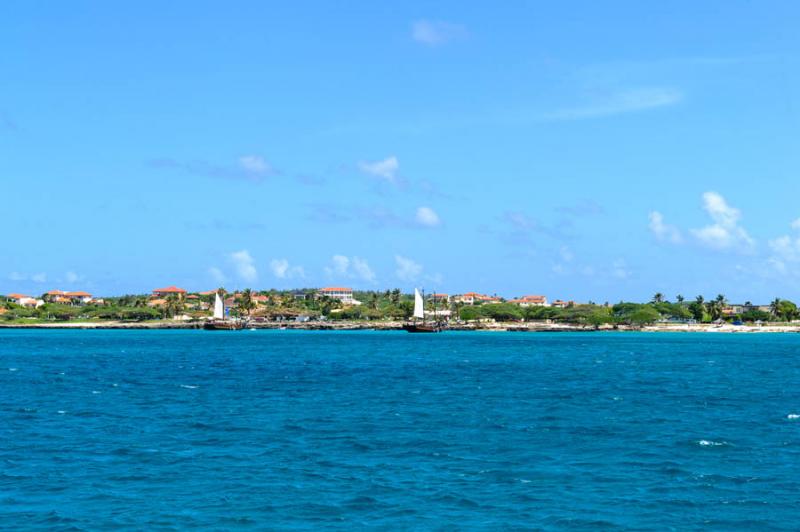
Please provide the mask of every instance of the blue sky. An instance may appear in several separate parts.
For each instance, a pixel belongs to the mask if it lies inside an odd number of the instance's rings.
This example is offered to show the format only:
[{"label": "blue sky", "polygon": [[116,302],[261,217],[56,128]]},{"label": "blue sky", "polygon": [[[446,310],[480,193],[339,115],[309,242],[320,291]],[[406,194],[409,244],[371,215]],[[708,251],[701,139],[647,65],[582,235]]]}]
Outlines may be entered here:
[{"label": "blue sky", "polygon": [[725,294],[732,300],[765,301],[777,296],[800,299],[800,135],[799,3],[793,2],[506,2],[502,3],[264,2],[77,2],[47,3],[6,2],[0,21],[0,188],[4,209],[0,263],[0,292],[81,289],[107,295],[146,291],[171,283],[191,289],[347,285],[362,289],[418,286],[452,293],[475,291],[511,296],[542,293],[552,298],[599,301],[648,298],[657,291],[688,296]]}]

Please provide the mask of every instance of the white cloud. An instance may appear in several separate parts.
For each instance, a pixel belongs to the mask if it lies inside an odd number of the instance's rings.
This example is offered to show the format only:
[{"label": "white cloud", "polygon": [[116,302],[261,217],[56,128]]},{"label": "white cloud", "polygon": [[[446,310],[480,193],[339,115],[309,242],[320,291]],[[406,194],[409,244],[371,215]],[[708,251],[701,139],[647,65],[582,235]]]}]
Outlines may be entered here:
[{"label": "white cloud", "polygon": [[302,278],[306,276],[304,270],[301,266],[291,266],[288,260],[284,258],[285,259],[273,259],[270,263],[270,268],[274,276],[280,279]]},{"label": "white cloud", "polygon": [[795,264],[800,262],[800,220],[796,220],[791,223],[791,228],[796,231],[795,235],[784,235],[771,240],[767,243],[771,249],[773,256],[768,259],[768,263],[779,273],[784,274],[789,271],[789,264]]},{"label": "white cloud", "polygon": [[658,240],[677,244],[682,242],[683,238],[681,232],[677,227],[664,223],[663,215],[657,211],[652,211],[649,215],[649,229]]},{"label": "white cloud", "polygon": [[229,280],[226,276],[219,268],[215,267],[211,267],[207,270],[209,274],[216,284],[223,285]]},{"label": "white cloud", "polygon": [[423,266],[409,258],[398,255],[395,255],[395,260],[397,267],[395,274],[401,281],[411,282],[419,278],[423,270]]},{"label": "white cloud", "polygon": [[330,276],[345,276],[348,274],[350,262],[349,258],[347,256],[339,255],[334,255],[331,260],[331,266],[325,268],[326,273]]},{"label": "white cloud", "polygon": [[755,246],[755,242],[743,227],[739,225],[741,214],[739,210],[729,205],[721,195],[712,191],[703,194],[703,208],[709,215],[713,223],[707,226],[697,229],[692,229],[691,232],[702,245],[717,250],[736,250],[744,252],[751,252]]},{"label": "white cloud", "polygon": [[563,109],[549,114],[546,118],[557,120],[572,120],[594,118],[647,110],[679,104],[683,99],[683,93],[677,89],[665,87],[650,87],[626,90],[612,94],[603,101],[586,106]]},{"label": "white cloud", "polygon": [[626,260],[622,259],[618,259],[613,261],[611,269],[611,275],[618,279],[627,279],[631,273],[627,266]]},{"label": "white cloud", "polygon": [[256,282],[258,275],[254,260],[247,250],[242,250],[230,254],[230,258],[239,277],[246,282]]},{"label": "white cloud", "polygon": [[431,207],[422,206],[417,209],[415,219],[417,223],[423,226],[430,227],[435,227],[440,225],[441,221],[438,215]]},{"label": "white cloud", "polygon": [[431,46],[441,45],[454,40],[466,37],[468,33],[466,29],[463,25],[440,21],[435,21],[422,19],[413,22],[411,35],[413,40],[419,43]]},{"label": "white cloud", "polygon": [[397,172],[399,169],[399,161],[395,156],[391,156],[383,160],[371,162],[362,161],[358,163],[358,168],[363,172],[374,177],[377,177],[391,183],[396,183],[397,177]]},{"label": "white cloud", "polygon": [[376,277],[374,271],[370,268],[367,262],[357,257],[353,257],[352,262],[352,266],[354,271],[357,276],[363,280],[371,283],[375,283]]},{"label": "white cloud", "polygon": [[265,160],[263,157],[256,155],[247,155],[240,157],[238,161],[241,168],[248,173],[257,174],[265,174],[271,172],[272,168]]},{"label": "white cloud", "polygon": [[81,276],[72,271],[68,271],[65,275],[65,279],[67,283],[75,283],[81,280]]},{"label": "white cloud", "polygon": [[331,264],[325,267],[325,272],[329,277],[348,278],[356,278],[371,283],[376,282],[376,276],[374,272],[370,267],[367,261],[355,256],[351,258],[343,255],[334,255],[331,260]]},{"label": "white cloud", "polygon": [[41,272],[32,274],[26,274],[18,272],[11,272],[8,277],[10,281],[19,281],[17,282],[29,281],[37,283],[42,283],[46,282],[47,278],[46,274]]}]

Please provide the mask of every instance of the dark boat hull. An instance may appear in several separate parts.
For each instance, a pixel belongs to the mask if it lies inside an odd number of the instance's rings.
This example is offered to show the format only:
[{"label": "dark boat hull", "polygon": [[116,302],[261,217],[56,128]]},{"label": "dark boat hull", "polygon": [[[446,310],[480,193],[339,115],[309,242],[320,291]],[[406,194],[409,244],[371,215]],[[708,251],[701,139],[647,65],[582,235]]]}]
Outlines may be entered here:
[{"label": "dark boat hull", "polygon": [[413,333],[437,333],[443,330],[441,326],[436,324],[432,325],[424,324],[407,324],[403,326],[403,330]]},{"label": "dark boat hull", "polygon": [[204,324],[204,330],[240,330],[244,328],[243,324],[238,322],[224,321],[212,321]]}]

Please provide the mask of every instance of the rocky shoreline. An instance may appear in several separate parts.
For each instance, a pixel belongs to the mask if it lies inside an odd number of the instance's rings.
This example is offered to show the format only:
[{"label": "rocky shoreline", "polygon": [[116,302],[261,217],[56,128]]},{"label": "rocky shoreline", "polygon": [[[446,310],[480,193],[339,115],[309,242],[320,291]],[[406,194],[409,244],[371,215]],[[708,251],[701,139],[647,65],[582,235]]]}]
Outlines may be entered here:
[{"label": "rocky shoreline", "polygon": [[[720,333],[800,333],[800,324],[748,326],[744,325],[680,324],[659,324],[641,327],[622,325],[617,326],[607,325],[597,327],[586,325],[532,322],[523,324],[517,323],[488,323],[460,324],[452,326],[447,330],[454,331],[519,332],[585,332],[608,331],[647,332],[697,332]],[[142,330],[202,329],[203,321],[126,322],[106,321],[104,322],[68,322],[56,323],[0,324],[0,329],[117,329]],[[277,330],[312,330],[335,331],[378,330],[384,331],[402,330],[403,322],[393,321],[372,322],[352,321],[318,321],[301,323],[293,322],[274,322],[252,323],[247,328],[254,329]]]}]

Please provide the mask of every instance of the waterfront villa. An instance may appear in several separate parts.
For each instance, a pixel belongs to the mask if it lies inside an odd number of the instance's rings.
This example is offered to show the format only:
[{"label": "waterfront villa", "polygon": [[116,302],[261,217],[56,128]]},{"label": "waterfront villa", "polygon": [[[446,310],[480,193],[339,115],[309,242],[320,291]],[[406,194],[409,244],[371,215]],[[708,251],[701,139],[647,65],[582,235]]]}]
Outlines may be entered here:
[{"label": "waterfront villa", "polygon": [[327,297],[336,299],[347,305],[359,305],[362,303],[353,298],[353,292],[352,288],[344,287],[327,287],[320,289],[317,293],[317,297]]},{"label": "waterfront villa", "polygon": [[500,303],[501,299],[497,297],[471,292],[463,294],[454,296],[452,297],[453,302],[471,305],[482,303]]},{"label": "waterfront villa", "polygon": [[448,294],[438,293],[434,293],[429,296],[429,297],[433,302],[435,304],[445,304],[445,305],[449,303],[449,298]]},{"label": "waterfront villa", "polygon": [[43,300],[34,298],[30,296],[22,294],[18,294],[9,294],[7,297],[10,302],[14,303],[23,307],[32,308],[37,308],[45,303]]},{"label": "waterfront villa", "polygon": [[93,302],[92,294],[84,291],[72,291],[72,292],[57,290],[50,290],[44,294],[43,299],[47,302],[52,303],[72,305],[81,305]]},{"label": "waterfront villa", "polygon": [[551,304],[552,307],[559,308],[565,308],[570,307],[575,305],[575,301],[573,301],[554,300]]},{"label": "waterfront villa", "polygon": [[545,307],[549,306],[548,302],[546,297],[541,295],[527,295],[521,297],[517,299],[511,300],[510,303],[516,304],[522,307],[529,307],[533,306],[540,307]]},{"label": "waterfront villa", "polygon": [[174,295],[181,299],[186,295],[187,291],[184,289],[173,286],[169,286],[164,288],[159,288],[152,291],[152,296],[158,298],[164,298],[169,296]]}]

